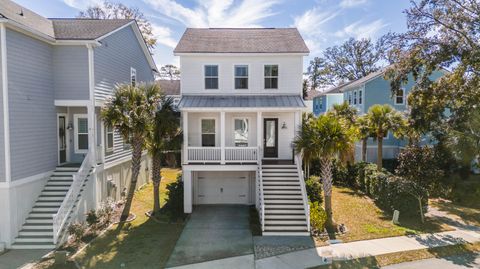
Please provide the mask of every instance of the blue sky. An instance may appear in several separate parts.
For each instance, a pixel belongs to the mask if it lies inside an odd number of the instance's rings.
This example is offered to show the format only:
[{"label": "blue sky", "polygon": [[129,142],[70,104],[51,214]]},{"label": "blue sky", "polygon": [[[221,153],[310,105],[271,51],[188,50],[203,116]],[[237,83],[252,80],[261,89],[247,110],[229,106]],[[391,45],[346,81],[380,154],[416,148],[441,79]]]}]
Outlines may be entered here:
[{"label": "blue sky", "polygon": [[[178,57],[173,56],[173,49],[180,38],[186,27],[297,27],[300,31],[311,51],[310,56],[305,60],[306,64],[309,59],[320,54],[322,50],[330,46],[339,44],[351,37],[358,38],[368,37],[374,39],[389,31],[402,32],[406,30],[406,17],[402,11],[409,7],[409,0],[304,0],[300,1],[288,0],[112,0],[116,2],[121,2],[129,6],[135,6],[141,9],[154,26],[154,32],[158,39],[158,45],[154,52],[154,57],[157,65],[172,63],[178,65]],[[79,11],[90,5],[104,1],[102,0],[13,0],[18,3],[46,17],[75,17]]]}]

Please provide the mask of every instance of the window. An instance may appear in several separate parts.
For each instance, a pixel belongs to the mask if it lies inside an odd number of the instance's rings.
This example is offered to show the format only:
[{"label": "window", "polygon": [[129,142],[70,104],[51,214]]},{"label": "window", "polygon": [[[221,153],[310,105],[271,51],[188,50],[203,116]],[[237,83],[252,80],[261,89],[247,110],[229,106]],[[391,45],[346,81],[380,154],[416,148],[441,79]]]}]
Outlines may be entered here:
[{"label": "window", "polygon": [[214,147],[215,145],[215,119],[202,119],[201,122],[202,143],[203,148],[204,147]]},{"label": "window", "polygon": [[264,83],[265,89],[278,89],[278,65],[265,65],[264,68]]},{"label": "window", "polygon": [[362,100],[363,102],[362,97],[362,90],[359,90],[358,98],[359,98],[358,104],[362,104]]},{"label": "window", "polygon": [[131,85],[135,87],[136,86],[137,78],[136,69],[132,68],[131,69]]},{"label": "window", "polygon": [[395,104],[398,105],[404,104],[405,94],[405,93],[404,89],[400,89],[396,92],[395,99]]},{"label": "window", "polygon": [[249,122],[247,118],[244,118],[240,119],[235,119],[234,122],[234,142],[236,147],[248,147],[248,132],[249,132],[248,128],[248,124]]},{"label": "window", "polygon": [[88,151],[88,120],[87,115],[83,114],[75,114],[74,117],[74,122],[75,144],[75,153],[87,153]]},{"label": "window", "polygon": [[346,93],[348,94],[348,102],[350,106],[352,103],[352,96],[351,92]]},{"label": "window", "polygon": [[237,65],[234,67],[235,79],[235,89],[248,89],[248,66],[246,65]]},{"label": "window", "polygon": [[353,102],[355,106],[357,103],[357,91],[354,91],[353,94]]},{"label": "window", "polygon": [[319,98],[319,105],[320,109],[323,109],[323,102],[322,98]]},{"label": "window", "polygon": [[133,137],[131,133],[128,135],[128,139],[127,140],[123,140],[123,148],[124,150],[128,150],[131,149],[131,144]]},{"label": "window", "polygon": [[218,65],[206,65],[205,68],[204,72],[205,76],[205,89],[218,89]]},{"label": "window", "polygon": [[105,126],[105,148],[106,152],[112,152],[113,150],[113,142],[114,136],[113,127],[106,125]]}]

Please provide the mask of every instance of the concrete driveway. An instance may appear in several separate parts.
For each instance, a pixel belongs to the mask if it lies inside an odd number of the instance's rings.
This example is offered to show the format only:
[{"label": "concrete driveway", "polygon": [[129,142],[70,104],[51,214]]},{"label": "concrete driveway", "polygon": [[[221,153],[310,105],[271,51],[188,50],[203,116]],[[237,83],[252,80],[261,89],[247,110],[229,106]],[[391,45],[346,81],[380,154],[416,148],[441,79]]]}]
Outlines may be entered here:
[{"label": "concrete driveway", "polygon": [[253,254],[253,241],[249,225],[249,210],[248,206],[234,205],[216,205],[214,206],[196,206],[177,243],[167,263],[167,267],[172,267],[195,263],[220,259],[237,256]]}]

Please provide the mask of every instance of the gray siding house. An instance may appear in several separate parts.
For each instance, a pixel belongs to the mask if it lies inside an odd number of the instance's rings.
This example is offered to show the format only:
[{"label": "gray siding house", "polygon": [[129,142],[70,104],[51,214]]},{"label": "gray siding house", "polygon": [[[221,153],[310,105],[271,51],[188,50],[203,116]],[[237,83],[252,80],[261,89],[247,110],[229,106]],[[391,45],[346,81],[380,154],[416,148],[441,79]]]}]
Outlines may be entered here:
[{"label": "gray siding house", "polygon": [[[117,84],[148,82],[154,81],[155,64],[144,42],[135,20],[47,19],[8,0],[0,1],[0,110],[2,115],[0,119],[0,247],[15,248],[52,248],[61,241],[62,233],[69,221],[83,217],[87,210],[95,208],[108,197],[118,199],[128,180],[130,163],[130,147],[115,130],[105,127],[99,115],[100,109],[111,96]],[[140,181],[147,181],[148,160],[145,156]],[[70,199],[69,195],[80,195],[80,202]]]}]

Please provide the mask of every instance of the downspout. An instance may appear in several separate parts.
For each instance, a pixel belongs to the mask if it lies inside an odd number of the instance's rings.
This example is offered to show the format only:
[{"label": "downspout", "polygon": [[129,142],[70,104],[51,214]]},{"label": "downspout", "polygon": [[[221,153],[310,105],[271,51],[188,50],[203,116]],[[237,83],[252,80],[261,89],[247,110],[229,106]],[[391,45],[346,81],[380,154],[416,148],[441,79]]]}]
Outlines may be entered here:
[{"label": "downspout", "polygon": [[7,56],[6,33],[6,28],[4,23],[0,23],[0,40],[1,56],[2,78],[3,116],[4,145],[5,173],[5,181],[10,184],[11,180],[11,163],[10,156],[11,158],[10,149],[9,114],[9,103],[8,88],[7,65]]}]

